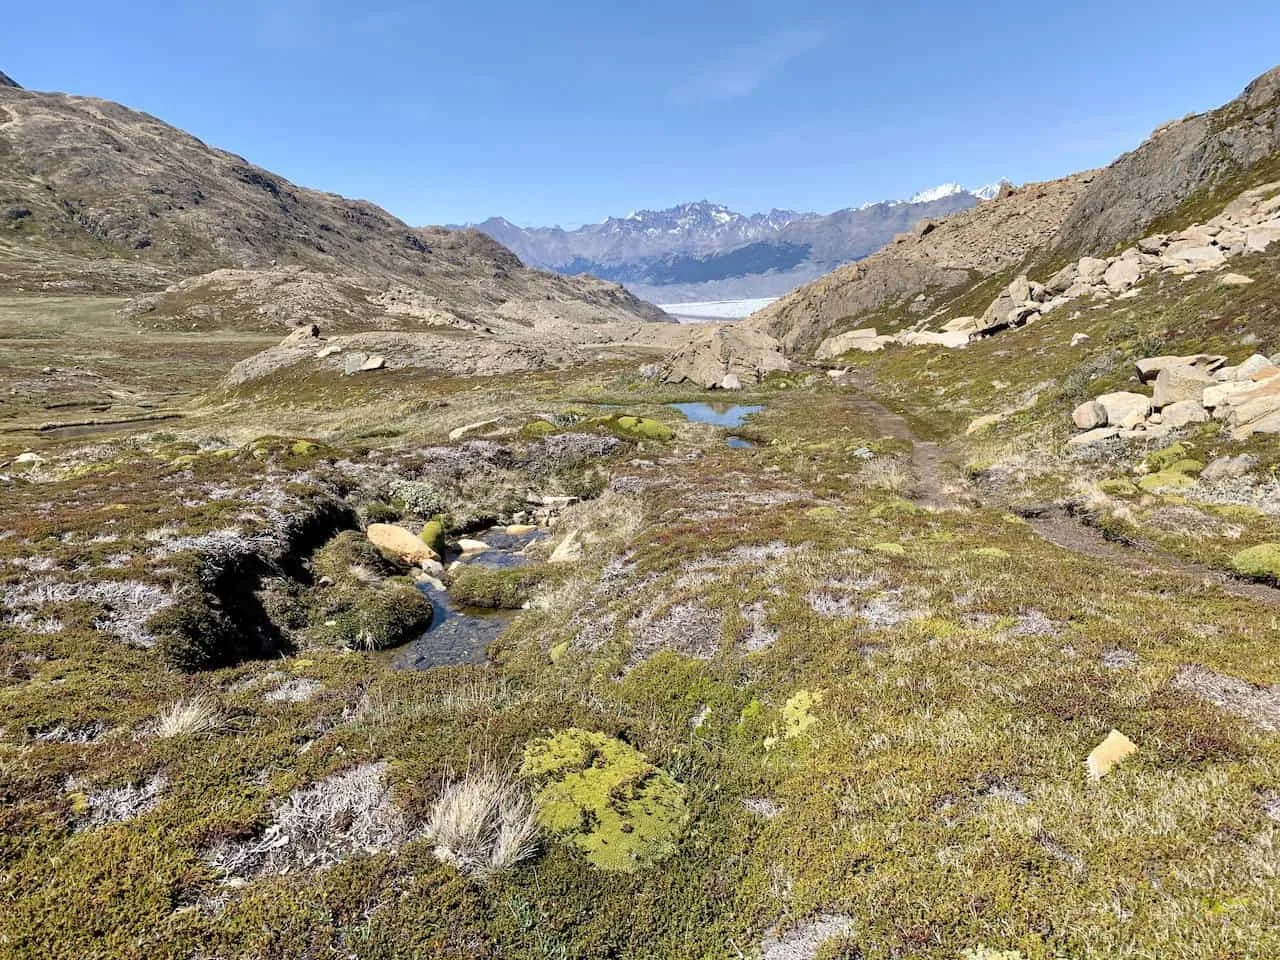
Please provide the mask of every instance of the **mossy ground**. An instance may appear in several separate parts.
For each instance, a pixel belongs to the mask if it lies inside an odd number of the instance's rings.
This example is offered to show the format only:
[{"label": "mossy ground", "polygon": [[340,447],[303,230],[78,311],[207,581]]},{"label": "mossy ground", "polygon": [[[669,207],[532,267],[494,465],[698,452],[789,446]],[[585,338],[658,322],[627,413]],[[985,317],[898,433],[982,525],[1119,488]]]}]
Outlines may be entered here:
[{"label": "mossy ground", "polygon": [[[1075,498],[1115,480],[1094,509],[1100,522],[1223,569],[1242,548],[1280,540],[1270,513],[1136,490],[1142,476],[1227,452],[1254,452],[1263,472],[1280,461],[1272,439],[1233,444],[1212,424],[1190,429],[1169,464],[1143,462],[1160,444],[1093,461],[1063,455],[1072,398],[1128,384],[1130,361],[1153,347],[1245,353],[1238,340],[1252,331],[1262,353],[1279,349],[1262,257],[1239,266],[1260,281],[1231,296],[1204,280],[1153,287],[1135,300],[1044,321],[958,352],[894,350],[859,361],[877,393],[921,435],[950,443],[946,480],[964,491],[953,510],[926,509],[887,479],[886,462],[910,464],[911,442],[880,430],[854,388],[802,373],[746,391],[756,449],[738,450],[663,407],[690,391],[649,385],[622,365],[468,382],[393,373],[373,384],[309,373],[198,405],[180,430],[103,443],[48,441],[49,462],[3,487],[0,585],[10,602],[0,633],[0,954],[21,957],[711,957],[749,955],[768,929],[828,913],[853,916],[846,956],[952,958],[988,947],[1032,958],[1268,957],[1280,954],[1280,746],[1275,735],[1183,688],[1179,671],[1191,664],[1257,685],[1280,682],[1274,609],[1196,575],[1054,547],[1004,508],[1023,500]],[[291,635],[272,656],[184,674],[124,638],[153,587],[167,588],[222,537],[275,537],[283,521],[338,495],[359,515],[409,519],[368,477],[381,469],[415,475],[418,452],[462,424],[501,414],[500,442],[537,443],[522,428],[547,412],[607,417],[619,411],[667,426],[672,437],[629,437],[623,451],[556,481],[610,491],[559,520],[594,532],[586,559],[511,595],[528,604],[481,665],[396,673],[387,657],[344,647],[316,622],[319,580],[393,576],[349,534],[269,573],[259,602]],[[257,836],[290,792],[364,761],[386,760],[395,801],[411,823],[423,823],[442,784],[487,761],[515,775],[530,755],[574,730],[627,768],[605,791],[570,793],[578,820],[553,822],[534,858],[481,882],[437,861],[424,835],[395,851],[229,887],[205,855],[221,842]],[[593,805],[613,816],[645,782],[662,785],[641,837],[662,839],[626,871],[602,871],[579,842]],[[212,730],[167,740],[152,733],[161,710],[204,695],[220,716]],[[130,819],[91,823],[92,797],[161,777],[165,787]],[[1140,751],[1100,782],[1087,780],[1083,759],[1115,727]],[[1039,398],[980,438],[963,439],[964,424],[1037,391]],[[476,590],[507,598],[507,579]]]}]

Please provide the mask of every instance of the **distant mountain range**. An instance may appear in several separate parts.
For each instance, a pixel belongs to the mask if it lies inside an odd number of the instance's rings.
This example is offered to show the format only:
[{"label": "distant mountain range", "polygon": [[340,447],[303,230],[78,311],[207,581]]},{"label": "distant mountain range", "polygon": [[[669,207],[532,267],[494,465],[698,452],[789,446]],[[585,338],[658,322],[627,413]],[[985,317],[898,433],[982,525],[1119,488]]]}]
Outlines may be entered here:
[{"label": "distant mountain range", "polygon": [[921,221],[968,209],[998,193],[1000,184],[973,190],[950,183],[920,192],[906,200],[875,203],[825,214],[775,209],[769,212],[745,215],[706,201],[687,203],[661,211],[643,210],[571,230],[554,227],[522,228],[503,218],[493,218],[473,226],[515,252],[526,264],[570,275],[586,273],[620,283],[644,299],[665,303],[776,296],[882,248],[896,234],[911,230]]}]

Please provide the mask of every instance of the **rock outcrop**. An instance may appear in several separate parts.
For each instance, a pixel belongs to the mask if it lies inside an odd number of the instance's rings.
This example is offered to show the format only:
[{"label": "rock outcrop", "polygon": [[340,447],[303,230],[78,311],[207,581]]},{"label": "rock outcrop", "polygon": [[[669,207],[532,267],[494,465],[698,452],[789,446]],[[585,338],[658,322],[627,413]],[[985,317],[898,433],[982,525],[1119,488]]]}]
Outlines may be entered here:
[{"label": "rock outcrop", "polygon": [[[1109,250],[1118,243],[1138,238],[1154,220],[1173,211],[1187,198],[1280,152],[1280,67],[1253,81],[1238,98],[1219,109],[1166,124],[1135,150],[1122,156],[1097,175],[1075,202],[1054,238],[1054,246],[1088,253]],[[1183,252],[1195,252],[1196,248],[1186,247]]]},{"label": "rock outcrop", "polygon": [[[1048,242],[1093,174],[1085,173],[1058,180],[1002,190],[1000,196],[973,209],[931,223],[932,229],[901,234],[888,246],[864,260],[842,268],[794,292],[742,322],[742,326],[765,332],[779,340],[788,355],[813,351],[845,321],[892,301],[938,289],[953,289],[1022,262],[1029,252]],[[928,293],[920,306],[929,311]]]},{"label": "rock outcrop", "polygon": [[1153,383],[1153,396],[1130,392],[1107,394],[1082,404],[1071,413],[1074,425],[1083,432],[1069,442],[1076,447],[1111,438],[1132,439],[1162,438],[1174,430],[1213,419],[1227,422],[1235,439],[1244,440],[1256,433],[1280,434],[1280,366],[1258,354],[1235,366],[1225,366],[1226,358],[1207,354],[1184,356],[1165,356],[1142,359],[1135,364],[1142,379]]},{"label": "rock outcrop", "polygon": [[770,373],[789,370],[792,365],[781,352],[779,343],[767,334],[737,325],[705,327],[695,331],[688,343],[667,359],[662,379],[673,383],[692,382],[709,389],[740,389],[743,383],[757,383]]},{"label": "rock outcrop", "polygon": [[[987,337],[1035,322],[1077,300],[1099,301],[1140,296],[1140,281],[1153,274],[1191,275],[1223,270],[1231,259],[1247,253],[1261,252],[1280,239],[1280,180],[1247,190],[1206,223],[1194,225],[1175,233],[1144,238],[1137,244],[1107,258],[1083,257],[1056,272],[1043,284],[1020,275],[1001,290],[980,317],[959,317],[943,322],[940,333],[917,328],[901,334],[877,337],[875,329],[865,328],[827,338],[818,348],[817,359],[831,359],[851,350],[875,351],[891,344],[963,347],[972,339]],[[1140,361],[1139,374],[1145,380],[1155,379],[1163,365],[1173,364],[1211,371],[1227,361],[1221,357],[1200,356],[1195,358],[1159,357]],[[1158,407],[1182,399],[1198,399],[1197,391],[1187,386],[1184,396],[1169,392],[1178,390],[1168,380],[1158,395]],[[1252,279],[1232,273],[1232,285],[1247,285]]]}]

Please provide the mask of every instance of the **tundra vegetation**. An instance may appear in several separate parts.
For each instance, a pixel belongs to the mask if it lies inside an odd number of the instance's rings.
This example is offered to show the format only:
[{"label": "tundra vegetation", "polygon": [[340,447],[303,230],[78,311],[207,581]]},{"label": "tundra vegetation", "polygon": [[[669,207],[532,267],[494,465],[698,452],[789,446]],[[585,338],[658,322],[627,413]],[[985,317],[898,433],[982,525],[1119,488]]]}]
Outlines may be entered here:
[{"label": "tundra vegetation", "polygon": [[[31,363],[98,350],[141,397],[176,370],[193,370],[163,401],[180,418],[80,432],[38,429],[78,379],[57,380],[44,400],[4,399],[21,415],[0,446],[0,955],[17,958],[757,957],[1006,960],[1280,956],[1280,563],[1280,443],[1213,417],[1149,429],[1073,446],[1073,409],[1111,393],[1144,391],[1137,360],[1222,355],[1234,367],[1280,354],[1280,242],[1229,260],[1249,284],[1223,284],[1223,270],[1148,273],[1121,296],[1091,296],[964,345],[895,342],[742,379],[734,401],[761,406],[741,430],[755,446],[731,449],[723,431],[685,420],[670,404],[709,399],[702,387],[638,375],[634,358],[462,378],[411,365],[349,374],[317,359],[231,383],[209,373],[260,350],[260,334],[223,333],[216,343],[159,328],[146,333],[101,303],[27,291],[0,305],[0,364],[10,380],[37,376]],[[481,661],[403,670],[399,647],[430,643],[445,602],[505,619]],[[928,294],[956,315],[978,313],[1024,275],[1041,284],[1076,256],[1036,253],[1004,272],[958,278]],[[1231,198],[1198,194],[1162,215],[1165,232],[1200,224]],[[915,296],[851,313],[836,326],[902,328]],[[62,346],[12,347],[44,307],[67,318]],[[1232,196],[1277,175],[1264,167],[1231,179]]]}]

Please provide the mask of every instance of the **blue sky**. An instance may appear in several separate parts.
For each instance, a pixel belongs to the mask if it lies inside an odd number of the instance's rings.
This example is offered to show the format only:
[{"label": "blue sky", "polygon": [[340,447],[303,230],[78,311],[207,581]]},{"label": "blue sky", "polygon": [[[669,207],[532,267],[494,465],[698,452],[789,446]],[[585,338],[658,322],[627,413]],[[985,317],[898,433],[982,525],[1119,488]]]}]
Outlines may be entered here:
[{"label": "blue sky", "polygon": [[373,200],[413,224],[475,221],[498,214],[522,224],[580,223],[706,197],[745,212],[783,207],[823,211],[906,195],[947,180],[975,186],[1005,177],[1021,183],[1105,164],[1169,118],[1229,101],[1251,78],[1280,62],[1280,4],[1276,0],[1007,2],[697,2],[429,2],[302,0],[191,2],[44,0],[6,9],[0,40],[0,68],[28,88],[97,95],[142,109],[306,186]]}]

